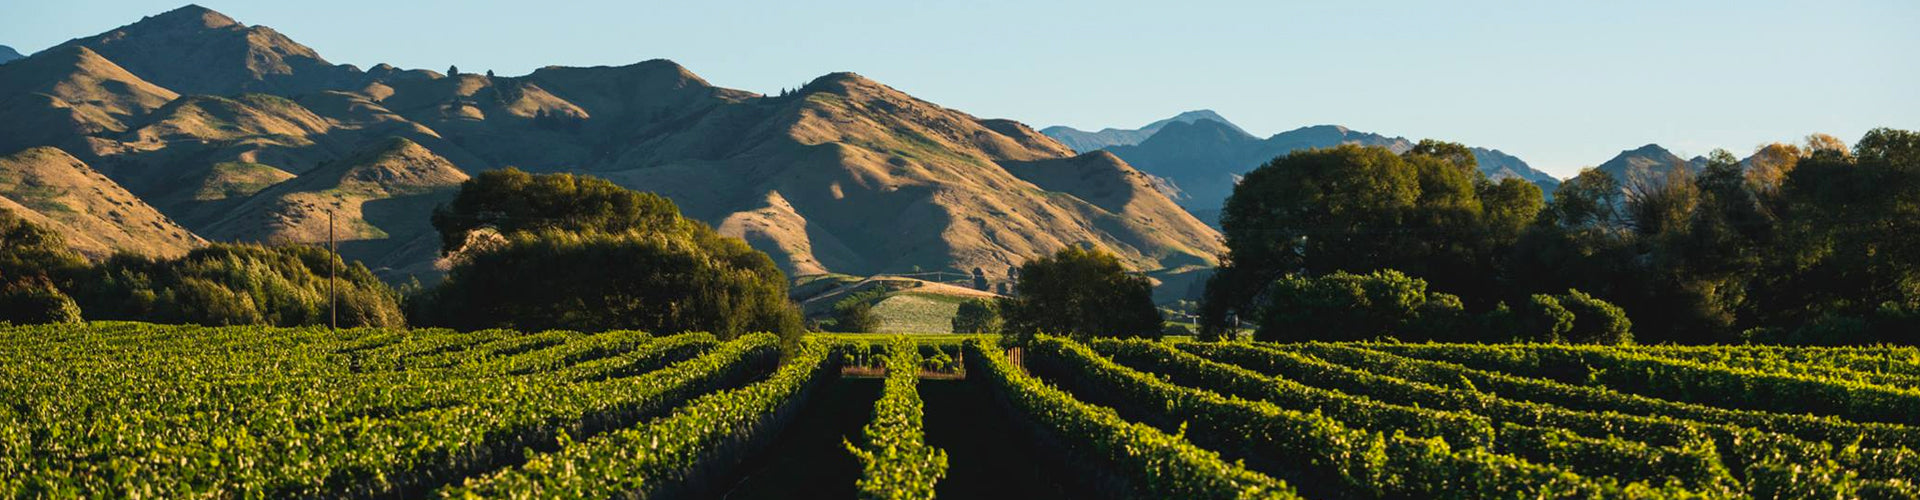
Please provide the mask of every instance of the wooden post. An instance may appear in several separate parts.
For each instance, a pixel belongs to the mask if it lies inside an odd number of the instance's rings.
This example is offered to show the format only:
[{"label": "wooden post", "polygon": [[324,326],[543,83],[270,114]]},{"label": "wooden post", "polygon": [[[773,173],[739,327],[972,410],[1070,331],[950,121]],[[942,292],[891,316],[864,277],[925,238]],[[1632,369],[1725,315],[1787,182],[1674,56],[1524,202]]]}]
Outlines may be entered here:
[{"label": "wooden post", "polygon": [[330,208],[327,212],[328,218],[328,248],[334,254],[329,257],[329,293],[330,329],[337,329],[337,261],[339,257],[337,253],[337,245],[334,232],[334,217],[333,212]]}]

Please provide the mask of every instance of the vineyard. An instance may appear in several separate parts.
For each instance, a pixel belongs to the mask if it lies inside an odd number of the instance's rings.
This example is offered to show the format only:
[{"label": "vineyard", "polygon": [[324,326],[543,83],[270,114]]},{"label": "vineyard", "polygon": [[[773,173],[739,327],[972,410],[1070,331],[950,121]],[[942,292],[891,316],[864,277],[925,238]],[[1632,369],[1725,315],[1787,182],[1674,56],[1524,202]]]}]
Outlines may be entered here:
[{"label": "vineyard", "polygon": [[24,498],[1397,498],[1920,498],[1920,349],[1883,347],[1821,348],[1308,343],[1294,344],[1168,342],[1041,337],[1011,353],[985,336],[814,336],[790,346],[764,333],[725,340],[705,334],[606,333],[169,326],[97,323],[0,329],[0,497]]}]

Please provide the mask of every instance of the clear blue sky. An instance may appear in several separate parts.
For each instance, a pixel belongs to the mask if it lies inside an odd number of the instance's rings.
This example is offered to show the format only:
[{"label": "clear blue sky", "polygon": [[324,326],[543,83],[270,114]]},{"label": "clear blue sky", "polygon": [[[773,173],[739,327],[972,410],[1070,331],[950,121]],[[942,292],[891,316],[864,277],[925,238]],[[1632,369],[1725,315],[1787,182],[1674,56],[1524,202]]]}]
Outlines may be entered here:
[{"label": "clear blue sky", "polygon": [[[832,71],[853,70],[930,101],[985,117],[1013,118],[1035,126],[1132,127],[1188,109],[1211,108],[1261,136],[1309,124],[1331,123],[1392,135],[1441,138],[1505,150],[1561,177],[1627,149],[1655,141],[1688,156],[1722,146],[1743,154],[1762,143],[1827,131],[1850,141],[1876,125],[1920,130],[1920,2],[1911,0],[1690,2],[1670,1],[1353,2],[1201,1],[728,1],[266,1],[204,0],[202,4],[249,24],[270,25],[339,63],[482,71],[518,76],[540,66],[622,64],[653,58],[674,59],[717,85],[771,93]],[[18,0],[0,18],[0,42],[29,53],[73,37],[94,34],[182,5],[176,2],[135,0]]]}]

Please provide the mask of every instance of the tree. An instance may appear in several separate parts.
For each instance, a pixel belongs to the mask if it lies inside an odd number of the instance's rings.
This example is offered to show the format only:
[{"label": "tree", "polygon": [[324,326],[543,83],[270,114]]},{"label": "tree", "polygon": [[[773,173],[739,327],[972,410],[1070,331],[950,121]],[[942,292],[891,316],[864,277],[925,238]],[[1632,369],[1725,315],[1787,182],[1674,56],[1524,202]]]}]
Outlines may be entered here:
[{"label": "tree", "polygon": [[833,307],[834,331],[846,333],[875,333],[881,325],[878,317],[872,313],[872,305],[866,301],[856,298],[851,298],[837,303]]},{"label": "tree", "polygon": [[[158,259],[132,254],[118,254],[87,271],[72,288],[73,297],[92,319],[130,320],[211,325],[268,325],[281,326],[328,325],[334,320],[336,304],[339,326],[405,327],[398,293],[358,262],[349,262],[324,249],[302,245],[272,246],[216,243],[174,259]],[[329,273],[338,274],[330,284]]]},{"label": "tree", "polygon": [[956,314],[952,320],[952,328],[954,333],[998,333],[1002,331],[1004,324],[996,301],[984,299],[970,299],[961,303]]},{"label": "tree", "polygon": [[1221,223],[1229,253],[1224,264],[1208,281],[1202,308],[1203,328],[1209,332],[1226,329],[1229,316],[1250,312],[1256,301],[1275,280],[1290,273],[1319,275],[1340,271],[1359,273],[1393,268],[1486,303],[1501,296],[1500,272],[1507,251],[1541,209],[1542,197],[1530,182],[1491,182],[1478,172],[1470,150],[1458,144],[1427,140],[1402,155],[1382,147],[1346,146],[1292,152],[1248,173],[1235,188],[1222,212]]},{"label": "tree", "polygon": [[1254,336],[1261,341],[1288,342],[1314,340],[1343,341],[1369,340],[1383,337],[1404,340],[1437,340],[1424,334],[1417,336],[1407,335],[1411,329],[1429,330],[1417,327],[1421,321],[1463,311],[1457,298],[1427,291],[1427,282],[1392,270],[1384,270],[1361,275],[1339,272],[1317,277],[1290,275],[1277,280],[1268,289],[1265,302],[1256,310],[1260,325]]},{"label": "tree", "polygon": [[488,79],[492,79],[496,76],[493,70],[490,69],[486,71],[485,75]]},{"label": "tree", "polygon": [[1069,246],[1053,254],[1030,261],[1020,268],[1014,296],[1001,299],[1000,306],[1007,332],[1022,335],[1041,333],[1072,336],[1077,338],[1102,337],[1155,337],[1161,332],[1162,316],[1151,300],[1151,283],[1144,277],[1130,273],[1115,255],[1096,249]]},{"label": "tree", "polygon": [[[1818,329],[1836,334],[1846,331],[1835,324],[1867,324],[1882,311],[1908,310],[1920,306],[1920,245],[1920,133],[1882,128],[1870,131],[1857,142],[1851,155],[1833,145],[1820,146],[1800,158],[1780,188],[1779,205],[1782,214],[1779,243],[1759,285],[1754,315],[1764,318],[1755,325],[1791,329]],[[1878,335],[1864,334],[1858,338],[1870,338]],[[1826,343],[1816,339],[1807,343]]]},{"label": "tree", "polygon": [[17,217],[4,208],[0,208],[0,287],[10,282],[39,278],[57,282],[68,281],[74,274],[88,267],[88,262],[70,249],[60,234]]},{"label": "tree", "polygon": [[1593,297],[1578,290],[1568,290],[1567,294],[1554,297],[1558,305],[1572,316],[1572,324],[1560,335],[1567,343],[1615,345],[1632,343],[1632,323],[1622,309],[1610,303]]},{"label": "tree", "polygon": [[9,323],[18,325],[62,323],[75,323],[81,321],[81,311],[74,301],[54,287],[51,282],[43,278],[19,280],[0,286],[0,323]]},{"label": "tree", "polygon": [[1478,172],[1477,160],[1470,149],[1462,144],[1431,139],[1423,139],[1407,152],[1406,156],[1421,156],[1436,159],[1450,164],[1463,173]]},{"label": "tree", "polygon": [[692,231],[697,223],[683,219],[672,201],[658,195],[625,189],[604,179],[562,173],[535,175],[509,168],[484,172],[463,183],[454,200],[434,211],[430,221],[441,236],[443,253],[453,253],[465,246],[474,230],[488,229],[503,234],[540,231],[550,229],[565,231],[667,233]]},{"label": "tree", "polygon": [[768,257],[737,239],[722,237],[710,230],[684,233],[649,233],[634,231],[614,233],[547,231],[514,233],[500,246],[466,256],[449,271],[446,280],[419,300],[415,315],[425,324],[466,330],[508,328],[530,332],[551,329],[587,331],[634,329],[664,334],[703,330],[724,338],[762,331],[796,335],[802,330],[800,315],[787,298],[787,280]]},{"label": "tree", "polygon": [[[487,172],[465,183],[451,204],[435,211],[434,223],[447,250],[461,252],[444,282],[418,300],[417,315],[427,324],[466,329],[503,327],[531,331],[560,328],[587,331],[638,329],[662,334],[704,330],[725,338],[758,331],[777,332],[792,340],[804,330],[798,309],[787,298],[788,280],[768,256],[738,239],[723,237],[701,222],[680,218],[677,206],[657,195],[623,189],[603,179],[565,174],[533,175],[511,169]],[[461,251],[472,232],[487,228],[501,235],[498,243]]]},{"label": "tree", "polygon": [[977,267],[972,270],[973,280],[973,288],[982,291],[986,291],[990,289],[988,281],[982,269]]},{"label": "tree", "polygon": [[460,72],[456,65],[451,65],[447,71],[447,76],[452,77],[456,77],[460,75]]},{"label": "tree", "polygon": [[1518,341],[1549,343],[1559,343],[1566,339],[1568,333],[1572,331],[1575,319],[1573,313],[1567,309],[1552,295],[1533,294],[1519,312],[1518,330],[1513,332],[1512,339]]}]

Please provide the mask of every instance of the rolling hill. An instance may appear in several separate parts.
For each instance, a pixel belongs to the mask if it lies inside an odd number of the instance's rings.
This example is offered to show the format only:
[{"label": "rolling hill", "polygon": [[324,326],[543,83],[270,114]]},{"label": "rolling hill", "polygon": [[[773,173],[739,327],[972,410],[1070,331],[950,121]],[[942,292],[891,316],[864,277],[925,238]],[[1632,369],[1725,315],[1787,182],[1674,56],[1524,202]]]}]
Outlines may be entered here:
[{"label": "rolling hill", "polygon": [[8,46],[0,45],[0,64],[2,64],[25,57],[14,49]]},{"label": "rolling hill", "polygon": [[76,158],[57,148],[35,147],[0,157],[0,208],[34,223],[60,232],[74,249],[91,258],[105,258],[120,249],[156,256],[175,257],[205,242],[200,238]]},{"label": "rolling hill", "polygon": [[0,154],[52,147],[97,170],[102,191],[122,190],[193,232],[218,241],[314,242],[323,240],[329,211],[347,256],[364,260],[391,279],[432,275],[427,214],[460,180],[480,171],[506,167],[593,175],[672,198],[686,213],[765,250],[790,274],[846,273],[865,275],[914,269],[1001,269],[1073,243],[1092,242],[1144,270],[1211,264],[1223,249],[1216,233],[1164,196],[1155,180],[1112,153],[1082,153],[1015,121],[980,118],[926,101],[854,73],[825,74],[791,95],[769,96],[716,86],[670,60],[652,60],[624,66],[546,67],[516,78],[444,73],[379,65],[366,70],[329,63],[316,52],[265,26],[249,26],[203,7],[187,6],[94,36],[78,38],[0,68]]}]

